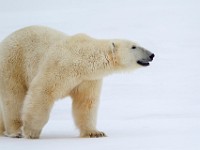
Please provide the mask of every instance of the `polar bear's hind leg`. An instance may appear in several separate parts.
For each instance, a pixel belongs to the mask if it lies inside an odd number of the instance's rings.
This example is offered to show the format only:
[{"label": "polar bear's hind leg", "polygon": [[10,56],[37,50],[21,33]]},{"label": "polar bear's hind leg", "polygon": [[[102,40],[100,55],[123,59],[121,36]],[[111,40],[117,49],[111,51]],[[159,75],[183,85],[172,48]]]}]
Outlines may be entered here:
[{"label": "polar bear's hind leg", "polygon": [[[5,86],[5,84],[3,89],[1,86],[1,90],[5,93],[2,95],[1,96],[1,111],[0,124],[1,130],[4,130],[3,128],[5,128],[5,130],[4,135],[10,137],[14,137],[18,138],[21,137],[21,128],[22,124],[21,117],[21,111],[23,106],[24,98],[26,93],[26,89],[24,89],[24,85],[23,87],[19,82],[14,82],[10,83],[8,80],[9,83]],[[1,123],[3,119],[3,125],[2,127]],[[12,89],[14,90],[11,90]]]},{"label": "polar bear's hind leg", "polygon": [[21,131],[22,122],[21,119],[21,111],[23,103],[23,98],[21,97],[14,97],[13,95],[13,98],[5,99],[4,102],[3,106],[4,116],[4,124],[5,130],[4,135],[10,137],[14,137],[18,138],[22,136]]},{"label": "polar bear's hind leg", "polygon": [[2,135],[4,131],[4,125],[3,120],[2,111],[1,104],[0,106],[0,135]]}]

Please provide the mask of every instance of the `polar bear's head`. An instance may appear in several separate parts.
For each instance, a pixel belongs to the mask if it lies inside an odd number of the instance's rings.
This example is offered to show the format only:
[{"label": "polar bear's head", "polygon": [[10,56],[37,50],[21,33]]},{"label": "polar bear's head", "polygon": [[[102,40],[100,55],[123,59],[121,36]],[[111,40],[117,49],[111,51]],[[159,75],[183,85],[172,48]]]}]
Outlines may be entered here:
[{"label": "polar bear's head", "polygon": [[141,66],[149,66],[151,61],[152,61],[155,55],[151,52],[140,46],[136,43],[126,40],[112,40],[113,50],[113,52],[118,59],[120,66],[121,64],[123,68],[132,69],[137,68]]}]

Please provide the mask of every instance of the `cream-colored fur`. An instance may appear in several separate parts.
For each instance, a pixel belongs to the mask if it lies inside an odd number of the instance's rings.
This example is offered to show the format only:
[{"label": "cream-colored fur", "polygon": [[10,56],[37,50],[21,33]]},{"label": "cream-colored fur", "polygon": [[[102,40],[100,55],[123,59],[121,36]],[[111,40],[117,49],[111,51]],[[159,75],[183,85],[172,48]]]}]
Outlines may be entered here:
[{"label": "cream-colored fur", "polygon": [[5,131],[3,121],[3,117],[1,105],[0,103],[0,133],[3,133],[4,129]]},{"label": "cream-colored fur", "polygon": [[26,138],[38,138],[45,124],[47,123],[51,109],[56,99],[71,96],[73,100],[73,113],[76,125],[80,130],[80,135],[83,137],[99,137],[106,135],[102,132],[97,130],[96,125],[97,111],[102,81],[103,77],[114,72],[126,70],[132,70],[138,68],[137,57],[132,51],[131,47],[138,44],[125,40],[98,40],[83,34],[79,34],[72,36],[68,36],[58,31],[46,27],[32,26],[16,31],[0,43],[0,105],[0,132],[11,137],[19,137],[23,135]]}]

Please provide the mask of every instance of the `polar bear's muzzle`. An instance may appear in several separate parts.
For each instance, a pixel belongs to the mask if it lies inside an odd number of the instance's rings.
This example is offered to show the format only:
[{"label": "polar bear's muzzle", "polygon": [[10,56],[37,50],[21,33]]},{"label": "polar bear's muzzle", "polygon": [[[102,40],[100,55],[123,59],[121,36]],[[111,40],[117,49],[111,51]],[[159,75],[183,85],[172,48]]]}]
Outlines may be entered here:
[{"label": "polar bear's muzzle", "polygon": [[153,61],[153,59],[155,56],[155,54],[151,53],[151,52],[141,47],[138,47],[136,51],[137,51],[136,54],[137,60],[137,64],[141,65],[142,66],[148,66],[151,64],[149,62]]},{"label": "polar bear's muzzle", "polygon": [[154,54],[151,54],[148,59],[142,59],[137,61],[138,64],[144,66],[149,66],[151,64],[148,62],[152,61],[155,56]]}]

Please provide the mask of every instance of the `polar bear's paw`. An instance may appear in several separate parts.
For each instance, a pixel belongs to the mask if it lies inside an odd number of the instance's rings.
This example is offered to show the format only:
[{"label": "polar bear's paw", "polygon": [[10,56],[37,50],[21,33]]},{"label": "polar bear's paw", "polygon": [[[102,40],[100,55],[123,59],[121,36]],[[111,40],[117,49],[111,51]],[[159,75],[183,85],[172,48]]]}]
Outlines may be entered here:
[{"label": "polar bear's paw", "polygon": [[23,137],[29,139],[38,139],[40,135],[41,131],[42,130],[37,130],[26,127],[22,127],[22,129]]},{"label": "polar bear's paw", "polygon": [[13,138],[22,138],[23,137],[21,131],[14,133],[7,133],[5,130],[4,134],[5,136]]},{"label": "polar bear's paw", "polygon": [[106,137],[106,134],[104,132],[95,130],[91,130],[93,131],[88,131],[82,132],[80,136],[86,138],[93,138]]}]

